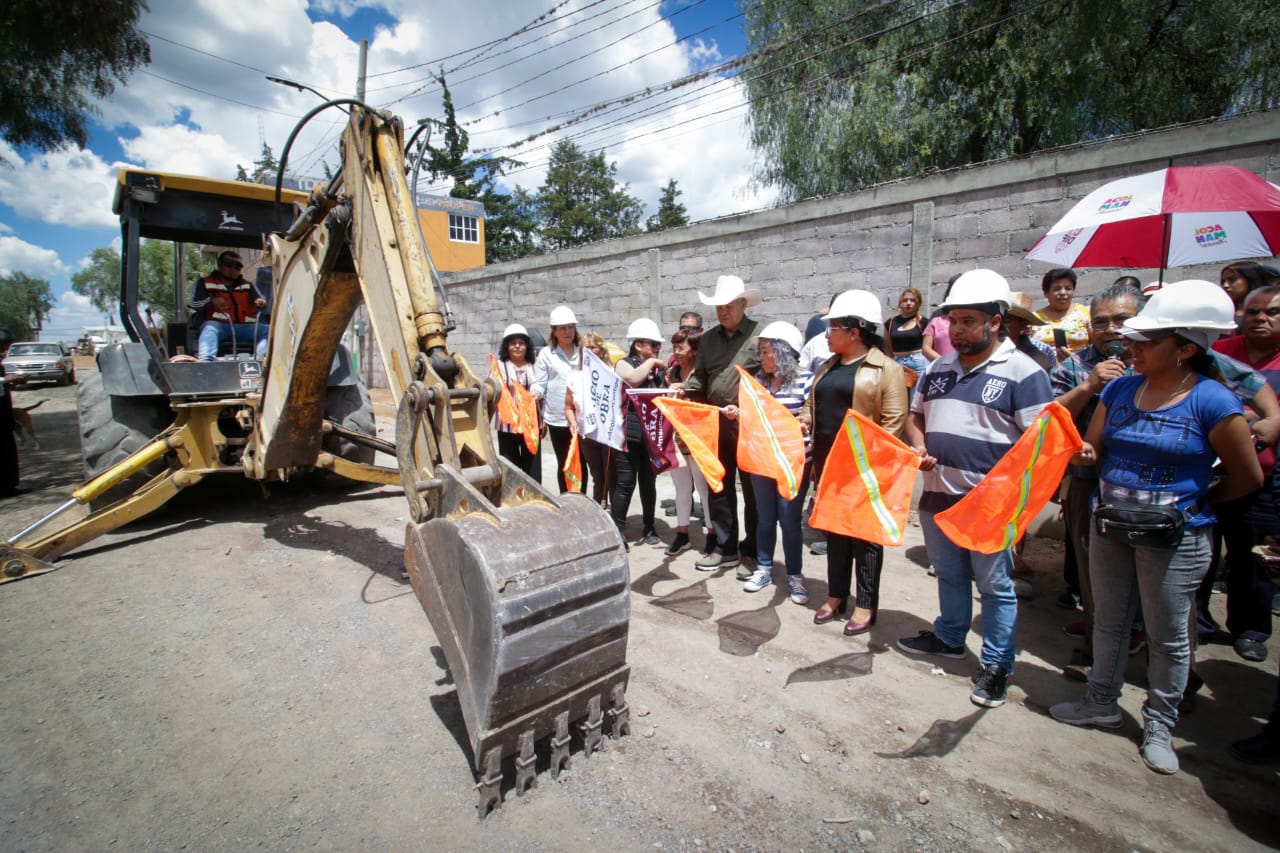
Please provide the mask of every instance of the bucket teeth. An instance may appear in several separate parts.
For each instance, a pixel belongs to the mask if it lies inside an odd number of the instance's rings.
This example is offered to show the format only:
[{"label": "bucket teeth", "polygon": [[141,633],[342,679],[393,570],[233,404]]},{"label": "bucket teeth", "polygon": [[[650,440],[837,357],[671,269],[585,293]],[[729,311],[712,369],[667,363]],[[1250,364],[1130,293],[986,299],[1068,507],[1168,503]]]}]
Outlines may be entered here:
[{"label": "bucket teeth", "polygon": [[475,787],[479,794],[478,805],[479,818],[484,819],[491,812],[501,807],[502,802],[501,793],[502,777],[501,762],[502,756],[500,748],[492,748],[485,754],[484,763],[485,773]]},{"label": "bucket teeth", "polygon": [[534,731],[530,729],[520,733],[518,738],[519,752],[514,761],[516,769],[516,776],[515,789],[518,796],[523,796],[526,791],[536,786],[536,755],[534,745]]},{"label": "bucket teeth", "polygon": [[586,720],[578,725],[579,732],[583,741],[583,750],[584,756],[589,758],[592,753],[602,748],[603,739],[602,735],[603,717],[601,696],[595,695],[590,698],[588,705],[588,715]]},{"label": "bucket teeth", "polygon": [[550,738],[551,752],[551,759],[550,768],[553,778],[558,778],[561,771],[568,768],[570,761],[570,749],[571,741],[568,721],[569,713],[565,711],[555,716],[555,734]]},{"label": "bucket teeth", "polygon": [[612,738],[617,739],[631,734],[631,729],[629,717],[629,708],[626,702],[624,684],[615,684],[611,690],[610,703],[607,713],[610,723],[610,733]]}]

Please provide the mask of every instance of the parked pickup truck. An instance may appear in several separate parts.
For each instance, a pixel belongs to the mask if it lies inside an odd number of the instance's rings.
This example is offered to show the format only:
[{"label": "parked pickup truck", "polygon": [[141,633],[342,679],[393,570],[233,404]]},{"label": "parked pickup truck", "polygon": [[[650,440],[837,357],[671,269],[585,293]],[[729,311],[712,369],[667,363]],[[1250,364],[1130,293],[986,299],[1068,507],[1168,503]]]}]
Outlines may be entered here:
[{"label": "parked pickup truck", "polygon": [[60,342],[24,342],[13,344],[4,360],[5,373],[24,377],[32,381],[53,381],[60,385],[70,385],[75,383],[75,374],[73,357]]}]

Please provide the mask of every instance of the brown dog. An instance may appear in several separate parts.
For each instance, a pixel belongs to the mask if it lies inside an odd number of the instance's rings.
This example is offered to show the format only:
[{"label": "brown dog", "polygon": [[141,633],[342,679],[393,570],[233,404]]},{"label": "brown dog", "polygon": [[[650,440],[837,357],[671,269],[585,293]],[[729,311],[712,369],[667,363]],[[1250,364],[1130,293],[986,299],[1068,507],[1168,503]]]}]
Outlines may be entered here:
[{"label": "brown dog", "polygon": [[39,449],[40,446],[35,433],[31,411],[43,404],[44,400],[40,400],[32,405],[25,407],[13,406],[14,430],[20,446],[26,448],[29,442],[32,449]]}]

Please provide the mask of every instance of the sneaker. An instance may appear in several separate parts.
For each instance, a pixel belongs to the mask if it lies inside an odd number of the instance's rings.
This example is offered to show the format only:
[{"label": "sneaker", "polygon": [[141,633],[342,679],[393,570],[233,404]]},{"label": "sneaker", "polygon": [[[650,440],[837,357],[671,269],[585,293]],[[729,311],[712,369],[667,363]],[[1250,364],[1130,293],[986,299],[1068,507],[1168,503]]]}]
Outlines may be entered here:
[{"label": "sneaker", "polygon": [[737,566],[736,573],[736,578],[742,581],[746,581],[752,578],[756,572],[748,563],[744,557],[740,562],[734,564]]},{"label": "sneaker", "polygon": [[801,575],[788,575],[788,588],[790,600],[797,605],[804,605],[808,603],[809,597]]},{"label": "sneaker", "polygon": [[700,571],[713,572],[736,567],[741,563],[737,555],[723,555],[717,552],[713,552],[704,556],[695,563],[695,568]]},{"label": "sneaker", "polygon": [[1057,721],[1077,726],[1092,726],[1104,728],[1119,728],[1122,723],[1121,713],[1116,703],[1099,704],[1094,702],[1087,695],[1079,701],[1058,703],[1049,708],[1049,715]]},{"label": "sneaker", "polygon": [[1146,645],[1145,632],[1143,629],[1135,628],[1131,630],[1129,642],[1129,650],[1128,652],[1130,656],[1135,655],[1144,649]]},{"label": "sneaker", "polygon": [[1081,639],[1085,637],[1086,623],[1083,621],[1075,621],[1064,626],[1063,631],[1067,636],[1077,639]]},{"label": "sneaker", "polygon": [[1179,768],[1178,758],[1173,748],[1170,729],[1163,723],[1153,719],[1146,722],[1140,754],[1147,767],[1156,772],[1167,775],[1176,773]]},{"label": "sneaker", "polygon": [[642,543],[646,545],[653,546],[661,545],[662,541],[654,529],[645,532],[641,540]]},{"label": "sneaker", "polygon": [[1006,702],[1009,673],[999,666],[989,665],[983,668],[971,693],[970,700],[976,705],[991,708],[999,707]]},{"label": "sneaker", "polygon": [[940,640],[933,631],[925,630],[919,632],[916,637],[898,639],[897,644],[899,649],[909,654],[918,655],[933,655],[957,659],[963,659],[965,652],[964,646],[951,646]]},{"label": "sneaker", "polygon": [[772,583],[771,569],[757,568],[750,576],[743,585],[744,591],[751,593],[758,592],[773,584]]},{"label": "sneaker", "polygon": [[669,556],[675,556],[691,548],[691,542],[686,532],[677,532],[673,540],[665,550],[665,554]]},{"label": "sneaker", "polygon": [[926,574],[931,577],[937,577],[936,569],[930,564],[926,569]]},{"label": "sneaker", "polygon": [[809,552],[813,555],[824,555],[827,553],[828,545],[826,539],[814,542],[809,545]]},{"label": "sneaker", "polygon": [[716,551],[718,546],[718,542],[715,532],[711,529],[705,530],[704,546],[700,554],[704,557],[708,557]]},{"label": "sneaker", "polygon": [[1079,597],[1070,591],[1066,591],[1057,598],[1055,602],[1059,607],[1070,610],[1079,609],[1080,601]]}]

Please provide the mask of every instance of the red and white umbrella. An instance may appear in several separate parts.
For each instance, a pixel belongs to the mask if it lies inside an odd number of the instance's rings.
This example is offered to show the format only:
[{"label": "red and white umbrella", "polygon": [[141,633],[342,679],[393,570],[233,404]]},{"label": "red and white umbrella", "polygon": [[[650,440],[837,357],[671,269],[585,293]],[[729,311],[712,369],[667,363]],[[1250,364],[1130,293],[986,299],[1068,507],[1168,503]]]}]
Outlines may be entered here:
[{"label": "red and white umbrella", "polygon": [[1034,245],[1026,257],[1064,267],[1109,266],[1131,268],[1160,268],[1268,257],[1280,254],[1280,188],[1247,170],[1229,165],[1172,167],[1113,181],[1086,195]]}]

